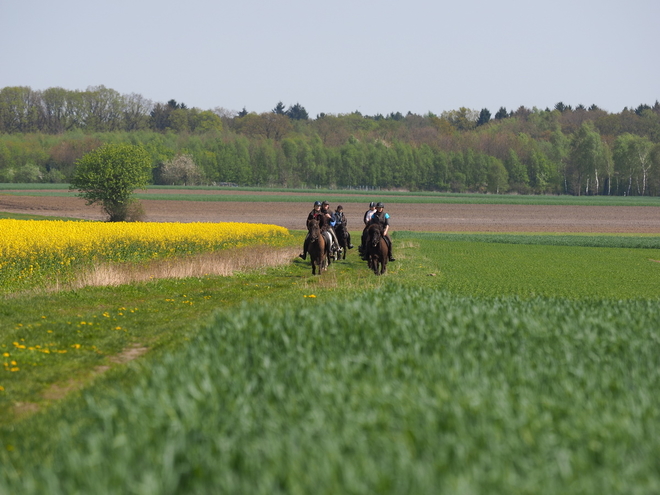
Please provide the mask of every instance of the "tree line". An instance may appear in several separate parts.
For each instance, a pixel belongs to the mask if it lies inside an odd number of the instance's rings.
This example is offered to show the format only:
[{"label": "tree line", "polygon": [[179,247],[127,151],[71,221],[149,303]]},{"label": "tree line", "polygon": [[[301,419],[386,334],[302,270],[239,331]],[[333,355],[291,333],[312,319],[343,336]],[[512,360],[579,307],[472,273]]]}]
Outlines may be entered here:
[{"label": "tree line", "polygon": [[251,186],[370,188],[502,193],[600,195],[660,195],[660,103],[644,104],[612,114],[594,105],[573,107],[560,102],[551,109],[520,108],[510,111],[503,107],[496,112],[461,108],[436,115],[393,112],[387,115],[321,114],[312,119],[299,102],[288,107],[279,101],[270,112],[260,112],[192,109],[180,102],[154,103],[137,94],[125,95],[99,85],[80,92],[54,88],[38,92],[22,86],[0,89],[0,182],[69,182],[78,159],[105,143],[142,145],[152,159],[152,182],[158,184],[233,184]]}]

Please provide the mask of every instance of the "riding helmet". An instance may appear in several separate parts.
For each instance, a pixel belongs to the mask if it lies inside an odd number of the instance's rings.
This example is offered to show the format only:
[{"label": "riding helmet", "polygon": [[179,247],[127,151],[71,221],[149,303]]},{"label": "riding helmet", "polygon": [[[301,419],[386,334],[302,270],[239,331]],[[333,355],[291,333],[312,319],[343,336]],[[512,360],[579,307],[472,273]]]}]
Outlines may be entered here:
[{"label": "riding helmet", "polygon": [[369,207],[372,208],[376,206],[375,202],[370,202]]},{"label": "riding helmet", "polygon": [[327,201],[323,201],[322,203],[322,207],[323,206],[329,205],[329,202]]},{"label": "riding helmet", "polygon": [[382,202],[378,202],[376,205],[377,208],[384,208],[384,204]]},{"label": "riding helmet", "polygon": [[315,208],[317,206],[321,206],[321,202],[319,201],[315,201],[314,204]]}]

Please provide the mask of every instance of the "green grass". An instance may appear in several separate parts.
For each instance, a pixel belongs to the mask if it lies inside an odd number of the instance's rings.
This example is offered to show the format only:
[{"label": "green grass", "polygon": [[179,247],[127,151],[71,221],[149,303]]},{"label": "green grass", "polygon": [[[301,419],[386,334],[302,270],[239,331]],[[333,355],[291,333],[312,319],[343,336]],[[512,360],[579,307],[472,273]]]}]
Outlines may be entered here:
[{"label": "green grass", "polygon": [[[460,294],[493,297],[508,295],[523,297],[606,298],[621,299],[660,298],[660,250],[639,247],[588,247],[600,243],[587,236],[530,236],[528,244],[508,243],[508,236],[497,236],[504,243],[484,242],[484,235],[456,235],[404,233],[395,233],[395,238],[400,245],[409,247],[398,250],[404,253],[414,252],[405,266],[409,273],[405,283],[415,286],[427,286]],[[612,245],[631,246],[632,237],[596,236]],[[657,238],[640,237],[640,245],[646,245],[645,240],[657,245]],[[547,244],[556,240],[572,244]],[[532,244],[535,237],[544,244]],[[520,242],[526,236],[514,235]]]},{"label": "green grass", "polygon": [[566,234],[548,233],[526,234],[502,233],[435,233],[400,231],[393,235],[399,236],[403,235],[408,240],[424,239],[442,241],[459,241],[492,243],[515,244],[561,246],[631,248],[660,249],[660,234],[637,234],[633,235],[627,234]]},{"label": "green grass", "polygon": [[6,219],[29,220],[51,220],[74,221],[86,221],[73,218],[48,216],[27,214],[12,213],[0,212],[0,219]]},{"label": "green grass", "polygon": [[354,295],[350,298],[306,299],[302,305],[262,306],[245,305],[236,311],[219,313],[188,346],[143,369],[133,386],[123,388],[107,384],[52,412],[58,419],[58,436],[46,438],[48,422],[36,423],[29,438],[12,435],[12,452],[4,455],[3,464],[17,470],[6,479],[13,493],[113,493],[117,491],[148,493],[564,493],[652,493],[660,487],[660,474],[655,460],[660,456],[660,397],[654,392],[660,379],[658,366],[660,311],[657,302],[569,301],[564,299],[470,298],[435,290],[392,287]]},{"label": "green grass", "polygon": [[[143,284],[7,299],[0,308],[0,342],[9,346],[20,337],[32,346],[44,336],[58,337],[58,348],[69,348],[60,367],[34,366],[21,378],[20,372],[1,375],[21,380],[0,393],[0,494],[9,493],[531,493],[654,493],[660,491],[660,403],[657,358],[660,353],[660,267],[658,251],[633,236],[543,236],[437,235],[397,232],[394,240],[398,261],[389,265],[387,276],[375,277],[354,252],[319,277],[312,277],[309,262],[295,260],[289,266],[226,277],[155,281]],[[38,394],[52,382],[63,383],[74,375],[90,386],[18,422],[11,413],[15,401],[49,404]],[[90,370],[135,341],[153,348],[140,362],[93,377]],[[99,325],[82,326],[73,316]]]},{"label": "green grass", "polygon": [[[182,186],[148,186],[149,190],[187,191],[180,194],[160,194],[156,193],[146,194],[136,191],[135,198],[143,199],[189,201],[286,202],[301,202],[310,203],[321,198],[336,204],[349,200],[353,202],[364,203],[380,199],[393,203],[406,203],[477,204],[542,205],[625,206],[660,206],[660,197],[636,196],[577,196],[559,195],[555,196],[543,195],[502,195],[467,193],[446,193],[425,191],[421,192],[375,190],[302,189],[239,187]],[[2,194],[38,196],[75,196],[76,192],[62,192],[61,189],[68,189],[68,184],[0,184],[0,191],[9,191]],[[222,195],[222,191],[236,191],[253,192],[256,194],[232,195]],[[214,191],[220,194],[194,194],[194,191]],[[276,194],[283,192],[297,195],[291,196]]]}]

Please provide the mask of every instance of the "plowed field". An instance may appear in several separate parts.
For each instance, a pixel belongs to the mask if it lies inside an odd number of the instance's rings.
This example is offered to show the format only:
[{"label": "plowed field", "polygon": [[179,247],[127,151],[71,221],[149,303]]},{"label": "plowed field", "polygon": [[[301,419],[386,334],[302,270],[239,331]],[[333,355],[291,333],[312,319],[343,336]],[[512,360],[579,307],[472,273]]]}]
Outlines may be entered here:
[{"label": "plowed field", "polygon": [[[390,222],[393,230],[454,232],[547,232],[588,233],[660,233],[660,210],[654,207],[618,206],[557,206],[480,205],[432,204],[408,204],[386,203],[386,210],[391,216]],[[311,209],[311,204],[291,202],[256,202],[210,201],[142,200],[146,216],[144,221],[165,222],[243,222],[276,224],[291,229],[304,229],[306,216]],[[86,206],[83,200],[74,197],[14,196],[0,193],[0,211],[99,220],[103,220],[104,216],[98,207]],[[368,205],[347,201],[342,203],[351,230],[360,230],[362,226],[362,216]],[[333,211],[337,204],[331,204]],[[179,189],[176,194],[184,194]]]}]

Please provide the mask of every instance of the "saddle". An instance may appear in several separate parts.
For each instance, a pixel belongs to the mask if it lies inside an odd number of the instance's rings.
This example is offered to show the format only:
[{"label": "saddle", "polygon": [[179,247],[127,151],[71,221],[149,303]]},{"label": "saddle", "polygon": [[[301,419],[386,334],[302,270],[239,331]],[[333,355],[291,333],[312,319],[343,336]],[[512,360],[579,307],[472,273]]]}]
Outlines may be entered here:
[{"label": "saddle", "polygon": [[323,235],[326,242],[326,244],[328,252],[332,252],[335,248],[333,241],[332,235],[327,231],[326,231],[321,235]]},{"label": "saddle", "polygon": [[326,231],[321,234],[323,235],[325,240],[326,240],[326,244],[328,253],[337,253],[342,251],[342,247],[335,243],[332,234],[328,231]]}]

